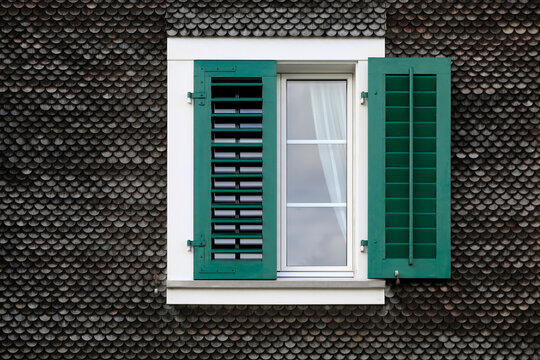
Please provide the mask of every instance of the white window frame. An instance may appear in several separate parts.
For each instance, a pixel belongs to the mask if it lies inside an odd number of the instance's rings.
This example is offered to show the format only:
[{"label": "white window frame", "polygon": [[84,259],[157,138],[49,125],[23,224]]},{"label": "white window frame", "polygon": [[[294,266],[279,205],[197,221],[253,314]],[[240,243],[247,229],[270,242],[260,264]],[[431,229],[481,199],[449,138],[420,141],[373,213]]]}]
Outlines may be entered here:
[{"label": "white window frame", "polygon": [[[354,171],[353,156],[353,108],[354,86],[352,73],[341,73],[329,74],[326,67],[320,73],[312,68],[312,73],[278,74],[278,185],[278,241],[277,245],[278,253],[278,277],[354,277],[354,260],[353,254],[354,242],[353,219],[354,207],[353,196],[354,192],[352,179]],[[286,85],[288,80],[346,80],[346,104],[347,108],[346,159],[346,185],[347,193],[346,206],[347,210],[346,261],[346,266],[287,266],[286,261],[287,236],[286,219],[287,204],[286,197],[287,188],[286,179],[286,148],[289,143],[286,132],[287,119],[286,108],[287,102]],[[360,211],[367,212],[367,208]]]},{"label": "white window frame", "polygon": [[[172,304],[384,304],[384,280],[367,280],[367,252],[360,252],[360,240],[367,239],[367,129],[367,107],[360,104],[360,93],[367,90],[368,69],[367,62],[368,57],[384,57],[384,38],[169,38],[167,52],[168,149],[167,194],[167,303]],[[321,72],[328,73],[353,73],[355,93],[351,103],[353,108],[352,158],[355,164],[351,173],[353,189],[351,193],[353,206],[352,219],[349,223],[353,228],[352,238],[353,270],[349,271],[326,272],[322,271],[304,272],[304,278],[298,272],[282,271],[277,281],[193,280],[193,253],[185,242],[193,238],[193,108],[186,98],[187,93],[193,91],[194,69],[194,60],[276,60],[280,74]]]}]

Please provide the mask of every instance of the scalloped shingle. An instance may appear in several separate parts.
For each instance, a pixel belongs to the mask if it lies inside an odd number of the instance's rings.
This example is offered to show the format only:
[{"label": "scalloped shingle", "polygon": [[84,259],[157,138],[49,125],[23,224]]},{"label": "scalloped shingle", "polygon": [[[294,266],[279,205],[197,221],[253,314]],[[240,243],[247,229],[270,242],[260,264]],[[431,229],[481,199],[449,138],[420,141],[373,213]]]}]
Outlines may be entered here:
[{"label": "scalloped shingle", "polygon": [[300,0],[281,0],[277,1],[255,0],[227,1],[203,0],[204,1],[167,0],[167,10],[168,36],[240,37],[305,37],[384,36],[386,28],[384,1],[350,0],[316,1]]},{"label": "scalloped shingle", "polygon": [[[12,2],[0,3],[0,334],[0,359],[451,359],[532,359],[539,355],[539,204],[539,5],[533,1],[390,1],[386,9],[378,2],[350,1],[237,1],[169,2],[132,1],[120,4],[106,0],[99,3],[89,0]],[[386,28],[387,56],[450,56],[453,60],[452,99],[452,279],[448,281],[403,281],[399,287],[389,282],[385,306],[169,306],[165,305],[166,230],[166,35],[213,36],[383,36]],[[154,274],[158,275],[159,294],[154,294]]]}]

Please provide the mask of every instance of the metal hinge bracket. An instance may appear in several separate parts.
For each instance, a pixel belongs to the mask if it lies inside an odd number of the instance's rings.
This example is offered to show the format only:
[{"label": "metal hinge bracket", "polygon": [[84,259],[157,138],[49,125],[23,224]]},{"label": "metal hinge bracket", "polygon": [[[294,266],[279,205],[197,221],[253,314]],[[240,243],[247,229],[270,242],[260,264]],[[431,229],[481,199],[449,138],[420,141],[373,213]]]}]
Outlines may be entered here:
[{"label": "metal hinge bracket", "polygon": [[366,101],[366,100],[368,97],[368,92],[366,92],[362,91],[361,94],[361,104],[364,105]]},{"label": "metal hinge bracket", "polygon": [[204,92],[188,92],[187,95],[188,103],[190,103],[191,104],[193,99],[205,99],[206,97]]},{"label": "metal hinge bracket", "polygon": [[368,240],[361,240],[360,245],[360,250],[361,252],[365,252],[366,248],[368,245]]},{"label": "metal hinge bracket", "polygon": [[188,251],[189,250],[191,250],[191,248],[196,247],[203,247],[205,246],[205,242],[201,236],[201,240],[197,241],[193,240],[187,240]]}]

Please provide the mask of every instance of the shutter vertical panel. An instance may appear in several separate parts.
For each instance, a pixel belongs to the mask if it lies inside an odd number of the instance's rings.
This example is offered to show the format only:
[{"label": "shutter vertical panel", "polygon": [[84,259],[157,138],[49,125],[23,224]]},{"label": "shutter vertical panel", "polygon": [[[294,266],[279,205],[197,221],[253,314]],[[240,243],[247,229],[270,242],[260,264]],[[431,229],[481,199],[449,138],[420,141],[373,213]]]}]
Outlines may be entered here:
[{"label": "shutter vertical panel", "polygon": [[200,246],[195,246],[195,279],[272,279],[276,277],[276,129],[276,63],[271,61],[195,61],[195,93],[202,97],[195,102],[195,154],[195,234],[200,237]]},{"label": "shutter vertical panel", "polygon": [[450,71],[450,60],[445,58],[387,58],[377,59],[369,59],[369,231],[368,276],[372,278],[393,278],[397,270],[401,278],[446,278],[450,276]]}]

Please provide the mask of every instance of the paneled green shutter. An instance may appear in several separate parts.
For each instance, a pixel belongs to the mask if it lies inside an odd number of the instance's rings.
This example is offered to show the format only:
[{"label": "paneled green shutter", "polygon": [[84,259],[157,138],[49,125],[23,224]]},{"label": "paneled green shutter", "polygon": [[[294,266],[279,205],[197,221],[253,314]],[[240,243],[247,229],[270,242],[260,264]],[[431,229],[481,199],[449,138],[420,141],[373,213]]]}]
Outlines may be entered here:
[{"label": "paneled green shutter", "polygon": [[369,145],[368,278],[395,278],[397,272],[400,278],[450,278],[450,58],[369,58],[369,83]]},{"label": "paneled green shutter", "polygon": [[195,72],[193,100],[194,112],[194,242],[194,279],[276,279],[277,198],[276,151],[276,61],[195,61]]}]

